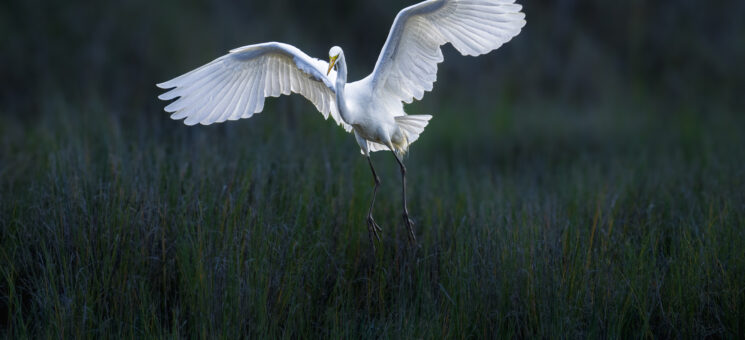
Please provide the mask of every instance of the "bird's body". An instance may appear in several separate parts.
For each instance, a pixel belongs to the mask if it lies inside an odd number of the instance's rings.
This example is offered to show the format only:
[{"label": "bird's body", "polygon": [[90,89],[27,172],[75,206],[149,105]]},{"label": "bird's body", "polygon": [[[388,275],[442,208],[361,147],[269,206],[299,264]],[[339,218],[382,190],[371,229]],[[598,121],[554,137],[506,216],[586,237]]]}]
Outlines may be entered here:
[{"label": "bird's body", "polygon": [[403,104],[423,97],[424,91],[430,91],[436,79],[437,66],[443,59],[440,47],[448,42],[464,55],[481,55],[497,48],[518,34],[525,24],[524,15],[514,0],[429,0],[406,8],[398,14],[372,73],[359,81],[347,83],[347,66],[344,53],[341,48],[334,46],[329,50],[329,63],[310,57],[294,46],[276,42],[257,44],[234,49],[230,53],[186,74],[157,85],[170,90],[158,97],[164,100],[178,99],[164,108],[175,119],[184,119],[187,125],[215,123],[249,117],[262,111],[265,97],[298,93],[308,98],[326,118],[330,116],[347,131],[353,132],[362,152],[368,159],[376,184],[367,220],[370,235],[378,236],[379,227],[372,218],[372,210],[379,182],[370,158],[370,152],[389,150],[393,152],[402,172],[404,207],[404,219],[411,240],[416,240],[406,206],[405,168],[400,158],[425,129],[431,115],[406,115]]},{"label": "bird's body", "polygon": [[[409,141],[413,136],[408,136],[403,128],[404,122],[397,122],[396,117],[406,116],[401,102],[397,101],[393,102],[382,100],[375,95],[370,77],[351,83],[346,84],[346,66],[343,59],[344,55],[342,51],[340,55],[339,69],[336,80],[337,100],[340,115],[347,124],[351,125],[357,141],[363,154],[368,155],[370,151],[376,151],[392,149],[399,153],[404,153],[408,148]],[[425,123],[432,117],[428,116],[420,116]]]}]

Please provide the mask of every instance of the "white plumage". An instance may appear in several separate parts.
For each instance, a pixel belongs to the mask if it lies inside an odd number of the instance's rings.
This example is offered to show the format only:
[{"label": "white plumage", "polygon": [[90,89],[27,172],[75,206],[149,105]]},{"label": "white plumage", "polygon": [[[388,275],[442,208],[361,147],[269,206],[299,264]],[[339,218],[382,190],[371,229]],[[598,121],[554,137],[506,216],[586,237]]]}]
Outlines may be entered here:
[{"label": "white plumage", "polygon": [[172,113],[172,119],[185,119],[185,124],[190,125],[201,124],[205,125],[249,117],[263,110],[265,97],[277,97],[295,92],[302,95],[312,102],[325,118],[331,117],[348,131],[352,128],[343,122],[339,116],[335,103],[334,74],[328,77],[320,70],[328,66],[326,62],[312,58],[293,46],[280,43],[264,43],[233,49],[230,53],[186,74],[157,85],[163,89],[174,88],[158,97],[163,100],[179,99],[165,107],[165,111]]},{"label": "white plumage", "polygon": [[397,15],[372,73],[364,79],[347,84],[347,66],[342,48],[332,47],[329,53],[330,63],[310,57],[295,47],[287,44],[272,42],[241,47],[201,67],[157,86],[170,91],[158,96],[163,100],[178,99],[166,106],[165,111],[172,113],[171,118],[184,120],[187,125],[216,123],[250,117],[255,113],[262,112],[265,97],[277,97],[283,94],[299,93],[312,102],[325,118],[331,117],[347,131],[353,131],[363,154],[367,156],[376,184],[367,221],[370,235],[378,236],[379,227],[372,218],[372,209],[379,182],[369,157],[371,151],[392,150],[402,170],[404,205],[404,218],[411,240],[415,240],[412,225],[406,206],[405,181],[405,169],[400,157],[423,131],[432,116],[426,115],[406,115],[402,104],[421,99],[425,92],[431,90],[436,78],[437,64],[444,60],[440,47],[448,42],[463,55],[478,56],[498,48],[518,34],[526,22],[520,6],[512,0],[429,0],[406,8]]}]

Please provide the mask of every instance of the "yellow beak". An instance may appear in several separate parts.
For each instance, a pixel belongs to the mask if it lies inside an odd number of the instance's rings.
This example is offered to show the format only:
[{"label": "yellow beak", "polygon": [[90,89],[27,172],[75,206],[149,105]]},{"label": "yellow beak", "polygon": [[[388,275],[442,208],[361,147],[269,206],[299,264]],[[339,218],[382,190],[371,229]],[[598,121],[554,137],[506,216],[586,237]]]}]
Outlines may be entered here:
[{"label": "yellow beak", "polygon": [[327,71],[327,77],[330,73],[330,72],[336,63],[338,56],[334,56],[330,58],[329,63],[329,67]]}]

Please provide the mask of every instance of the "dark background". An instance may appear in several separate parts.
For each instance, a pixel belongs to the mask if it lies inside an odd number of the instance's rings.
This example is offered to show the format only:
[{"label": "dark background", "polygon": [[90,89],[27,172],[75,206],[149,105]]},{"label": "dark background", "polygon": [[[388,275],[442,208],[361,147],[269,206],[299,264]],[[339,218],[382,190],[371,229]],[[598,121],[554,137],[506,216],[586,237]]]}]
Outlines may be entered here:
[{"label": "dark background", "polygon": [[745,183],[745,116],[745,2],[712,0],[522,1],[527,23],[521,34],[495,52],[477,58],[463,57],[447,45],[433,92],[405,108],[409,113],[435,116],[407,158],[412,213],[421,247],[409,248],[401,223],[398,173],[392,158],[383,152],[372,156],[383,180],[374,215],[385,231],[377,253],[371,250],[363,222],[373,181],[352,137],[319,116],[308,102],[297,96],[268,99],[264,113],[247,120],[205,127],[187,127],[168,118],[154,84],[179,75],[242,45],[281,40],[323,60],[332,45],[344,47],[352,81],[366,76],[372,69],[397,11],[415,1],[172,1],[27,1],[0,3],[0,335],[11,337],[187,336],[388,337],[429,338],[454,337],[736,337],[745,331]]},{"label": "dark background", "polygon": [[[281,41],[296,45],[311,55],[325,59],[329,46],[343,46],[350,62],[350,80],[362,78],[371,71],[395,14],[408,2],[388,1],[280,1],[123,1],[119,2],[79,1],[11,1],[2,5],[2,94],[3,110],[11,114],[27,116],[38,112],[39,99],[58,93],[75,101],[89,100],[95,95],[116,108],[153,108],[154,82],[170,78],[213,59],[234,47],[265,41]],[[738,1],[610,1],[555,0],[524,2],[528,24],[520,36],[500,51],[478,59],[461,57],[451,48],[446,48],[446,62],[442,66],[435,97],[456,97],[485,106],[498,99],[521,103],[550,102],[588,109],[599,104],[651,101],[664,103],[665,108],[649,114],[670,114],[682,106],[703,113],[716,107],[733,108],[742,107],[744,42],[742,17],[745,13],[745,5]],[[436,110],[435,99],[428,99],[428,108]]]}]

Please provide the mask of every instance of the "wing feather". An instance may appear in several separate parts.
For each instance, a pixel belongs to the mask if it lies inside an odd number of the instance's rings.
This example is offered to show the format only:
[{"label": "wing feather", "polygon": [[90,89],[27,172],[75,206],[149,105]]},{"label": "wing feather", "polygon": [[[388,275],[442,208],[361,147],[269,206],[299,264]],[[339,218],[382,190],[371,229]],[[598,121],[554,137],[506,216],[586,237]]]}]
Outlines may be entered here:
[{"label": "wing feather", "polygon": [[408,103],[422,98],[424,92],[431,91],[433,84],[436,80],[437,66],[443,59],[441,46],[449,43],[463,55],[475,56],[487,53],[498,48],[518,34],[525,24],[525,15],[521,12],[522,6],[513,2],[516,0],[429,0],[403,9],[397,16],[371,76],[374,91],[380,96],[393,98]]},{"label": "wing feather", "polygon": [[220,105],[215,108],[213,114],[217,116],[216,122],[220,123],[226,121],[231,113],[230,109],[234,101],[239,97],[237,94],[240,87],[244,81],[243,76],[243,72],[241,71],[236,73],[236,77],[233,82],[228,92],[226,92],[225,98],[221,101]]},{"label": "wing feather", "polygon": [[233,88],[240,82],[236,81],[240,78],[240,72],[236,72],[230,76],[230,80],[227,86],[223,86],[215,96],[213,99],[215,103],[212,110],[207,114],[203,117],[202,121],[212,121],[219,122],[219,117],[224,111],[224,105],[232,98],[231,96]]},{"label": "wing feather", "polygon": [[175,119],[185,119],[184,123],[188,125],[201,124],[205,125],[243,118],[247,118],[263,110],[266,97],[276,97],[296,92],[310,100],[326,119],[330,115],[337,123],[350,132],[351,127],[343,121],[337,111],[334,80],[335,72],[328,78],[325,73],[328,63],[310,57],[298,49],[288,44],[273,42],[242,47],[232,50],[228,54],[185,74],[157,85],[168,91],[157,97],[162,100],[175,100],[164,108]]},{"label": "wing feather", "polygon": [[229,110],[231,112],[228,120],[237,120],[241,118],[242,112],[244,112],[246,105],[246,97],[245,95],[247,88],[251,75],[251,70],[242,71],[243,75],[243,79],[239,88],[236,98],[235,104],[233,108]]},{"label": "wing feather", "polygon": [[225,110],[225,120],[234,120],[235,112],[240,103],[242,97],[243,89],[246,83],[246,72],[247,71],[243,70],[240,72],[241,78],[235,90],[236,92],[232,97],[230,102]]}]

